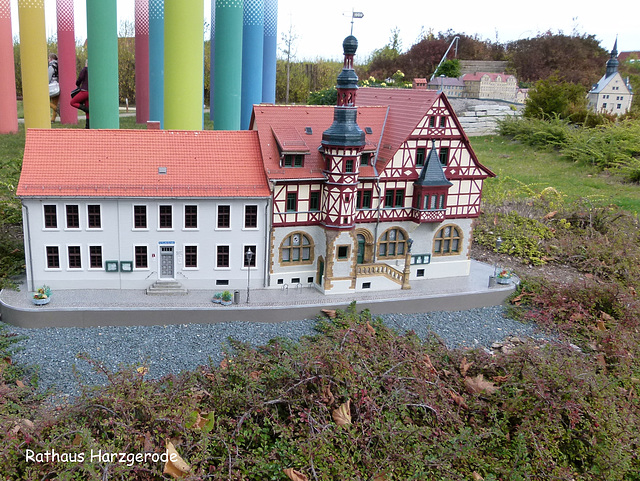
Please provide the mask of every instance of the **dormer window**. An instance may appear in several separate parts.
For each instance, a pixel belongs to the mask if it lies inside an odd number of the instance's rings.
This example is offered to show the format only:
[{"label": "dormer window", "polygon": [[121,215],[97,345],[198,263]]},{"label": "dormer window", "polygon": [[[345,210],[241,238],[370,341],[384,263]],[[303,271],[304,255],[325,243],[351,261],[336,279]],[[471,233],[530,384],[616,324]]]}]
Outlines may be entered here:
[{"label": "dormer window", "polygon": [[372,156],[372,153],[370,152],[364,152],[361,154],[360,161],[360,165],[363,166],[370,165]]},{"label": "dormer window", "polygon": [[283,160],[283,167],[303,167],[304,154],[285,154]]}]

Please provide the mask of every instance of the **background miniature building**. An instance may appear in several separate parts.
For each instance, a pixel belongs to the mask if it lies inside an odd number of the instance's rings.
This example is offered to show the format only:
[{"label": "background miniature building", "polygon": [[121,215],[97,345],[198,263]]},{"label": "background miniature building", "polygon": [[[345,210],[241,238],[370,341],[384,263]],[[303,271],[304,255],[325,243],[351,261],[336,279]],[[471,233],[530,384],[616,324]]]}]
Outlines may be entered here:
[{"label": "background miniature building", "polygon": [[588,101],[588,107],[594,111],[618,115],[628,112],[631,106],[633,95],[632,89],[628,79],[625,81],[618,71],[619,62],[617,56],[617,39],[607,62],[605,75],[594,85],[587,95]]},{"label": "background miniature building", "polygon": [[465,89],[465,84],[461,78],[453,78],[441,76],[439,77],[434,77],[428,84],[429,89],[441,91],[445,93],[448,97],[455,98],[459,98],[464,97]]},{"label": "background miniature building", "polygon": [[515,103],[518,86],[516,78],[512,75],[500,73],[477,72],[473,74],[464,74],[461,78],[464,83],[465,87],[463,96],[467,98],[503,100]]}]

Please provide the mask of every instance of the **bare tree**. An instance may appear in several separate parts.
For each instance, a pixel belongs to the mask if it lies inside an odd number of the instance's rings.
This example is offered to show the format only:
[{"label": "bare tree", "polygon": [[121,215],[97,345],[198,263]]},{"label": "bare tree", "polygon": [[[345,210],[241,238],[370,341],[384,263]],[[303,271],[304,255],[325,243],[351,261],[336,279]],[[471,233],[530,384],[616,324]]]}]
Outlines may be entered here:
[{"label": "bare tree", "polygon": [[291,62],[295,57],[296,52],[294,44],[299,37],[295,32],[291,22],[287,33],[283,31],[281,40],[284,45],[279,48],[285,57],[286,67],[286,88],[285,103],[289,104],[290,78],[290,66]]}]

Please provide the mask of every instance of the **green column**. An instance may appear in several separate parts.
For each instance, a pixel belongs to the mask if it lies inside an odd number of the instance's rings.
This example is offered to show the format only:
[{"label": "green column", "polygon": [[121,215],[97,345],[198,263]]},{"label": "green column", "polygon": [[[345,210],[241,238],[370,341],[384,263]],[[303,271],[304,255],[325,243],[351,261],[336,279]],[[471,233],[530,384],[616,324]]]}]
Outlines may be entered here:
[{"label": "green column", "polygon": [[116,0],[86,0],[87,18],[88,63],[89,83],[89,109],[92,128],[119,129],[118,56],[117,15]]},{"label": "green column", "polygon": [[51,128],[48,86],[48,59],[45,29],[45,21],[44,0],[18,0],[18,6],[20,37],[20,47],[24,114],[25,128]]},{"label": "green column", "polygon": [[164,53],[164,129],[197,130],[203,130],[204,74],[204,31],[204,0],[165,0]]},{"label": "green column", "polygon": [[215,58],[214,129],[219,130],[240,130],[242,77],[243,10],[243,0],[216,0],[215,19]]}]

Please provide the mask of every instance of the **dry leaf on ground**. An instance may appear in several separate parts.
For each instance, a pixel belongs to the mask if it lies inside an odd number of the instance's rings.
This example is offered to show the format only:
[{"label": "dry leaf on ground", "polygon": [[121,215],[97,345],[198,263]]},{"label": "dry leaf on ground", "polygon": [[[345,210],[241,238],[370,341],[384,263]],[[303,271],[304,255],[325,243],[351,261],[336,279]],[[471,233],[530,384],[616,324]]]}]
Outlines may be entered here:
[{"label": "dry leaf on ground", "polygon": [[336,409],[332,412],[332,418],[339,426],[352,424],[351,423],[350,404],[350,400],[347,400],[347,402],[343,404]]},{"label": "dry leaf on ground", "polygon": [[463,377],[466,376],[467,373],[469,369],[473,364],[473,362],[469,362],[466,358],[461,359],[460,368],[460,372]]},{"label": "dry leaf on ground", "polygon": [[286,476],[292,481],[308,481],[308,477],[302,473],[292,468],[288,468],[283,470]]},{"label": "dry leaf on ground", "polygon": [[465,401],[463,397],[452,391],[449,391],[449,394],[456,404],[466,410],[470,409],[469,408]]},{"label": "dry leaf on ground", "polygon": [[475,377],[465,377],[465,385],[471,393],[478,393],[485,392],[491,394],[497,391],[499,388],[495,386],[493,382],[484,379],[483,375],[480,374]]},{"label": "dry leaf on ground", "polygon": [[185,476],[189,473],[191,469],[189,465],[180,457],[176,450],[172,442],[167,441],[166,451],[167,453],[167,461],[164,467],[163,474],[168,474],[176,478],[180,478]]}]

